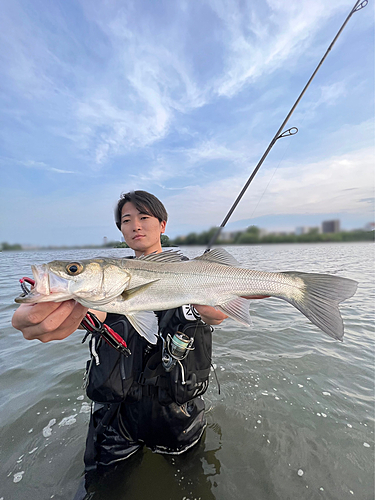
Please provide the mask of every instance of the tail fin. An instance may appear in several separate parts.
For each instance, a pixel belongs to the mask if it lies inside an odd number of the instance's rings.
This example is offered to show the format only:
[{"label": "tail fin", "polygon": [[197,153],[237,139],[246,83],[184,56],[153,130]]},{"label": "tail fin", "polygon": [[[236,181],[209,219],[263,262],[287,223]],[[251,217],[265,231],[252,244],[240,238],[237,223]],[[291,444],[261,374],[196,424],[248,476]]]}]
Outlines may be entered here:
[{"label": "tail fin", "polygon": [[344,328],[343,321],[338,306],[342,302],[355,294],[358,283],[353,280],[336,276],[323,274],[290,272],[283,273],[303,280],[304,284],[303,297],[299,300],[295,299],[287,300],[306,316],[308,319],[323,331],[335,339],[342,340],[344,333]]}]

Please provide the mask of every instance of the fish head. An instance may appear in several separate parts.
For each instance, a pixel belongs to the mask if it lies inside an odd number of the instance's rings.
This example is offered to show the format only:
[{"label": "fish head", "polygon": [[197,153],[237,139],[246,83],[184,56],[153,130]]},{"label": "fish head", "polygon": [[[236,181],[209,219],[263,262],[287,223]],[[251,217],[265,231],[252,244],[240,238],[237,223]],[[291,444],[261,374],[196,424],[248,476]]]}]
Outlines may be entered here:
[{"label": "fish head", "polygon": [[128,287],[130,279],[130,273],[110,259],[97,259],[70,261],[54,261],[44,264],[31,266],[35,283],[29,294],[23,294],[14,300],[18,303],[59,302],[74,299],[88,307],[98,306],[109,302],[119,296]]}]

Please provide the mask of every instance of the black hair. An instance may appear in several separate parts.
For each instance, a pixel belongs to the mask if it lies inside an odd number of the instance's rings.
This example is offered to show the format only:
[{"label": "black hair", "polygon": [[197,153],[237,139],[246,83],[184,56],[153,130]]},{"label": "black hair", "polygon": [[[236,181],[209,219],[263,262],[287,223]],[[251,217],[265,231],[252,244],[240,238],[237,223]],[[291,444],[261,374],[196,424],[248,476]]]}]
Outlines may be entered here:
[{"label": "black hair", "polygon": [[167,221],[168,217],[167,211],[161,201],[155,196],[145,191],[138,190],[122,194],[115,209],[115,219],[116,225],[120,231],[121,229],[121,214],[123,206],[128,202],[132,203],[140,213],[146,214],[157,218],[160,222]]}]

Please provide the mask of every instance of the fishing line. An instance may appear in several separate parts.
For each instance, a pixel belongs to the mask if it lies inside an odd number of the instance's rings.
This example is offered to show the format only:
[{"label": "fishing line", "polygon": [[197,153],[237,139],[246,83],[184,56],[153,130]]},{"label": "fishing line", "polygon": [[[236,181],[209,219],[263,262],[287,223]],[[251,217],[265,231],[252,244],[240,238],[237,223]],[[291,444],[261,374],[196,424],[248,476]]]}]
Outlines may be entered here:
[{"label": "fishing line", "polygon": [[270,185],[276,173],[279,168],[281,163],[284,159],[287,152],[290,146],[290,142],[285,149],[281,159],[280,160],[278,164],[275,168],[263,192],[259,198],[253,211],[250,216],[250,219],[252,219],[258,207]]},{"label": "fishing line", "polygon": [[[284,159],[286,155],[286,154],[290,148],[292,143],[290,142],[291,143],[287,143],[287,145],[278,164],[275,168],[272,174],[270,179],[267,184],[254,209],[251,215],[250,214],[250,219],[252,219],[259,205],[274,177],[276,173]],[[301,121],[301,125],[305,122],[306,116],[306,114],[304,114]]]},{"label": "fishing line", "polygon": [[226,216],[217,230],[213,235],[206,249],[206,252],[210,250],[212,246],[215,242],[240,201],[272,148],[278,139],[294,135],[299,131],[295,126],[282,132],[287,123],[303,96],[330,51],[353,14],[364,8],[368,4],[368,0],[357,0],[344,22],[331,43],[308,81],[284,120],[258,163],[251,174]]}]

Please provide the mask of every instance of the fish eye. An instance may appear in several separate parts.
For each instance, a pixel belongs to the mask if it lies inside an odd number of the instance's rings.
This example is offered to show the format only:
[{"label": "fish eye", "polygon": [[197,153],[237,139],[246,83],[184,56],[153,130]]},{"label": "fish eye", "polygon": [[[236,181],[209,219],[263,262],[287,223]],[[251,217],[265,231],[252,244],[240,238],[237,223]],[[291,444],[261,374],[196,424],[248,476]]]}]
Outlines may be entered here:
[{"label": "fish eye", "polygon": [[83,265],[78,262],[71,262],[66,266],[66,270],[69,275],[74,276],[75,276],[81,273],[83,269]]}]

